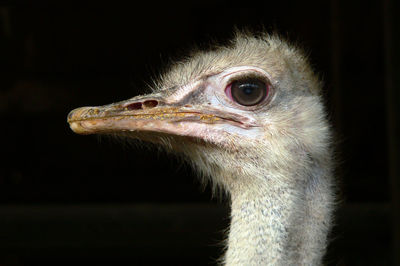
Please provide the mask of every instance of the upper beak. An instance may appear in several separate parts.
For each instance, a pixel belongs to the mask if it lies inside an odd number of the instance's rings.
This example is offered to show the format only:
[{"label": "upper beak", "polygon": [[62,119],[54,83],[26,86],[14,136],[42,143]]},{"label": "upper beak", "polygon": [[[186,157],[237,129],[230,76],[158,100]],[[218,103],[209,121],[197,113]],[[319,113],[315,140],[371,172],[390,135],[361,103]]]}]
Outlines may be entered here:
[{"label": "upper beak", "polygon": [[125,101],[103,106],[95,107],[84,107],[78,108],[70,112],[68,116],[68,122],[71,128],[75,133],[84,134],[109,133],[132,131],[148,131],[168,133],[182,135],[186,135],[185,129],[180,122],[185,121],[196,121],[204,123],[215,123],[223,118],[217,114],[198,108],[194,108],[190,105],[180,106],[173,104],[168,104],[160,98],[149,95],[136,97]]}]

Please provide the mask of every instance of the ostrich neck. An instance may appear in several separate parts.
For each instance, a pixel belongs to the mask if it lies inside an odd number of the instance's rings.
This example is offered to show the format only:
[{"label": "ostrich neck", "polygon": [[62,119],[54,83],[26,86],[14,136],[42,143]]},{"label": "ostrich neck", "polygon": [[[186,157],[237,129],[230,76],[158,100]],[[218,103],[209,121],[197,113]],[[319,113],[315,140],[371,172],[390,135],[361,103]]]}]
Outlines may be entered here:
[{"label": "ostrich neck", "polygon": [[245,187],[241,186],[231,188],[231,223],[228,244],[228,249],[225,255],[225,265],[320,265],[326,245],[326,238],[330,223],[332,196],[329,172],[321,170],[320,167],[315,166],[307,172],[307,176],[303,177],[296,175],[283,178],[281,173],[270,175]]}]

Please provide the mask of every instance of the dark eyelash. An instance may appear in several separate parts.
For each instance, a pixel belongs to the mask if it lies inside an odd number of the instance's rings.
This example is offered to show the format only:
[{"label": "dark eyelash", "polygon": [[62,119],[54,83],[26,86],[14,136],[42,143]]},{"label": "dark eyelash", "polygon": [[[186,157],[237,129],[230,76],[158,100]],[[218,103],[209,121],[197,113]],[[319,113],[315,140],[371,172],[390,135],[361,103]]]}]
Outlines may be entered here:
[{"label": "dark eyelash", "polygon": [[251,79],[256,79],[261,81],[265,83],[270,83],[270,82],[266,76],[256,73],[252,72],[247,72],[233,77],[228,80],[228,84],[230,84],[237,81],[241,81]]}]

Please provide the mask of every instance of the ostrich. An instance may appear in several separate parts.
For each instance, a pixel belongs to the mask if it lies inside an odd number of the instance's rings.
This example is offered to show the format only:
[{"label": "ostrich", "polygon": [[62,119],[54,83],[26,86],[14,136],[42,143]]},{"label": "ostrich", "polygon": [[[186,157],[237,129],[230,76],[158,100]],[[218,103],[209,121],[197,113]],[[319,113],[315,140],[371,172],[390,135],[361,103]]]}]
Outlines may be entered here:
[{"label": "ostrich", "polygon": [[276,35],[263,34],[256,36],[237,32],[234,39],[228,46],[195,53],[185,60],[175,64],[160,79],[151,93],[104,106],[77,108],[69,113],[68,121],[72,130],[79,134],[115,134],[154,143],[179,154],[189,161],[202,176],[211,179],[213,185],[230,195],[231,217],[226,250],[222,260],[225,265],[321,265],[327,244],[327,236],[330,228],[334,200],[332,170],[331,134],[320,94],[321,83],[312,70],[303,54]]}]

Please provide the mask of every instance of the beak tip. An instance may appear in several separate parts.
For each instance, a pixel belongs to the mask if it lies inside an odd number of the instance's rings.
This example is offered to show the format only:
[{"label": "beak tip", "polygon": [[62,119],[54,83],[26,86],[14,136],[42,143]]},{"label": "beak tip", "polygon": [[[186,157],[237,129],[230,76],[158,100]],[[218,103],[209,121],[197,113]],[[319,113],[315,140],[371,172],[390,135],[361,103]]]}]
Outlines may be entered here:
[{"label": "beak tip", "polygon": [[72,131],[78,134],[89,134],[88,129],[87,131],[83,125],[82,127],[82,122],[80,121],[84,116],[87,112],[87,109],[89,108],[83,107],[72,110],[67,117],[67,121],[69,124]]},{"label": "beak tip", "polygon": [[67,117],[67,122],[70,123],[72,123],[70,122],[74,119],[72,119],[74,115],[74,111],[76,110],[71,110],[73,111],[70,111]]},{"label": "beak tip", "polygon": [[73,132],[77,133],[78,130],[79,132],[79,127],[76,122],[69,122],[70,127]]},{"label": "beak tip", "polygon": [[70,127],[73,132],[77,134],[83,135],[87,135],[90,134],[90,131],[86,129],[81,124],[81,122],[69,122]]}]

